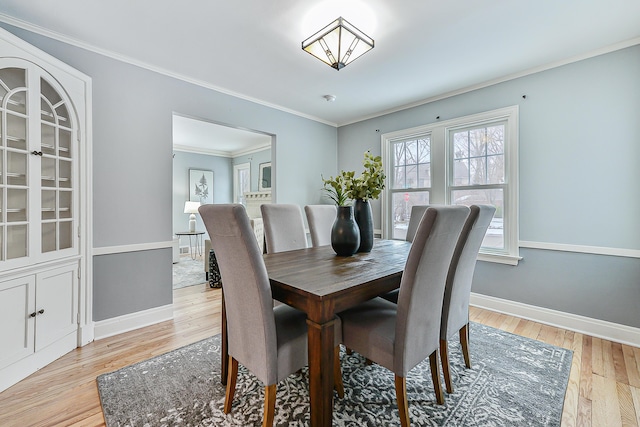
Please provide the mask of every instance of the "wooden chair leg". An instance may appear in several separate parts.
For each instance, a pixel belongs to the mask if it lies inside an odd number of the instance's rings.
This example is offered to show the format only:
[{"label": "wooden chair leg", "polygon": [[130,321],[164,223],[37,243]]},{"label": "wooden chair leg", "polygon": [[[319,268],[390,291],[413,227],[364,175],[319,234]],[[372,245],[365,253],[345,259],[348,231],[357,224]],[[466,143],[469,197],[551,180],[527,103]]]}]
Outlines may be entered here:
[{"label": "wooden chair leg", "polygon": [[346,349],[346,353],[347,355],[351,355],[353,354],[353,350],[347,347],[345,347]]},{"label": "wooden chair leg", "polygon": [[407,396],[406,389],[406,378],[395,375],[395,384],[397,403],[400,418],[402,427],[408,427],[410,426],[408,406]]},{"label": "wooden chair leg", "polygon": [[335,347],[334,354],[334,388],[337,392],[339,398],[344,398],[344,388],[342,378],[341,368],[340,361],[340,347],[339,345]]},{"label": "wooden chair leg", "polygon": [[228,365],[229,367],[228,371],[228,375],[226,383],[226,391],[224,409],[224,413],[227,414],[231,412],[232,402],[234,397],[237,379],[238,367],[238,362],[231,356],[228,357],[229,362]]},{"label": "wooden chair leg", "polygon": [[462,351],[466,367],[470,369],[471,367],[469,348],[469,323],[465,324],[459,331],[460,340],[461,344]]},{"label": "wooden chair leg", "polygon": [[272,427],[274,419],[275,411],[276,389],[276,384],[272,384],[265,387],[265,392],[264,411],[262,427]]},{"label": "wooden chair leg", "polygon": [[447,340],[442,340],[441,338],[440,343],[440,358],[443,371],[444,381],[445,379],[445,385],[447,393],[453,393],[453,388],[451,379],[450,370],[448,351],[448,344]]},{"label": "wooden chair leg", "polygon": [[437,403],[441,405],[444,404],[444,395],[442,391],[441,385],[439,368],[438,359],[438,349],[429,356],[432,379],[434,386],[434,390],[436,395],[436,399]]}]

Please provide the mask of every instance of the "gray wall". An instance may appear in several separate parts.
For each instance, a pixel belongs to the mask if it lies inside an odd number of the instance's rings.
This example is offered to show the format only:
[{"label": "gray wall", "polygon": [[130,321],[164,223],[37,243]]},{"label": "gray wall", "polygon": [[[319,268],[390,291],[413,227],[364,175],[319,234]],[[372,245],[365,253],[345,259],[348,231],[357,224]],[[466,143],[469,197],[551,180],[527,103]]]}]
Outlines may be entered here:
[{"label": "gray wall", "polygon": [[[303,204],[316,203],[319,199],[320,175],[335,174],[337,159],[337,130],[333,127],[178,80],[130,65],[5,24],[0,25],[26,41],[88,75],[93,79],[93,194],[94,248],[172,241],[172,113],[177,112],[188,116],[276,135],[273,164],[275,175],[275,194],[278,202]],[[132,252],[94,257],[94,320],[102,320],[172,303],[171,249],[166,249],[167,256],[157,257],[154,251]]]},{"label": "gray wall", "polygon": [[[174,233],[188,230],[189,214],[184,214],[184,204],[189,198],[189,169],[200,169],[213,171],[213,184],[212,189],[213,203],[231,203],[233,183],[232,174],[232,159],[230,158],[186,152],[175,151],[173,159],[173,211],[172,229]],[[206,231],[200,215],[196,215],[196,230],[202,231]],[[186,244],[186,238],[184,238],[182,244]]]},{"label": "gray wall", "polygon": [[[359,171],[363,151],[369,149],[377,155],[381,150],[380,134],[435,122],[437,116],[444,120],[513,105],[520,106],[519,210],[520,241],[540,242],[640,250],[640,200],[638,189],[640,178],[640,45],[629,48],[552,69],[438,101],[339,128],[338,169]],[[521,249],[523,260],[518,267],[479,262],[473,288],[474,292],[632,326],[640,328],[640,259],[529,249]],[[380,227],[380,204],[374,206],[375,227]]]}]

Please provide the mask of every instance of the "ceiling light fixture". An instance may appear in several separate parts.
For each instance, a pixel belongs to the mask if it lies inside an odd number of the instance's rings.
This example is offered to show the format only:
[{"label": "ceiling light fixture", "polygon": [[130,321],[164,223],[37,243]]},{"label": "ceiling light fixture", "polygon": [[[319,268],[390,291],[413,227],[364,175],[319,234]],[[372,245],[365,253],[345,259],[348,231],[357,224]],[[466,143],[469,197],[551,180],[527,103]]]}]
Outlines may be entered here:
[{"label": "ceiling light fixture", "polygon": [[374,40],[359,30],[343,18],[339,17],[330,24],[302,42],[302,49],[329,65],[337,70],[341,69],[374,47]]}]

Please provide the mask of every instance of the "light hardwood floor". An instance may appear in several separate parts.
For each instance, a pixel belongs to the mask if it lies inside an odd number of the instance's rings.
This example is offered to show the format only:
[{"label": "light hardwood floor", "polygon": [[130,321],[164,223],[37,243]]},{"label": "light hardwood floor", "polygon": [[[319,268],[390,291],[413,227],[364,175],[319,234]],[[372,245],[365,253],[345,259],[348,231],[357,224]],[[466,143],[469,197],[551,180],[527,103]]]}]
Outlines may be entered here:
[{"label": "light hardwood floor", "polygon": [[[203,285],[179,289],[174,292],[174,319],[169,321],[95,342],[68,354],[0,394],[0,426],[104,426],[95,378],[100,375],[219,333],[220,329],[220,291]],[[562,427],[579,426],[640,426],[640,349],[545,325],[473,307],[470,314],[471,320],[521,335],[574,350],[574,354],[568,388],[565,398]]]}]

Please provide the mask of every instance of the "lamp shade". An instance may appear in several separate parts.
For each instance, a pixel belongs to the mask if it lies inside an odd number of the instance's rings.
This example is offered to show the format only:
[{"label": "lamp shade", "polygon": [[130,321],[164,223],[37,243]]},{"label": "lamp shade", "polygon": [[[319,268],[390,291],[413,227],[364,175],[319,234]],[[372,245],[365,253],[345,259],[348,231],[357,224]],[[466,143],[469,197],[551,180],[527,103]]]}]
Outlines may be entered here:
[{"label": "lamp shade", "polygon": [[356,28],[343,18],[339,17],[333,22],[309,38],[302,42],[302,49],[334,68],[339,70],[374,47],[374,40]]},{"label": "lamp shade", "polygon": [[196,219],[195,214],[198,213],[198,209],[200,205],[200,202],[198,202],[186,201],[185,204],[184,213],[188,213],[190,214],[189,221],[189,232],[195,232],[196,223]]},{"label": "lamp shade", "polygon": [[198,209],[200,205],[200,202],[187,201],[186,200],[184,209],[184,213],[194,214],[198,213]]}]

